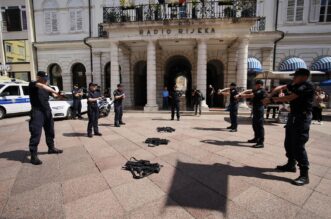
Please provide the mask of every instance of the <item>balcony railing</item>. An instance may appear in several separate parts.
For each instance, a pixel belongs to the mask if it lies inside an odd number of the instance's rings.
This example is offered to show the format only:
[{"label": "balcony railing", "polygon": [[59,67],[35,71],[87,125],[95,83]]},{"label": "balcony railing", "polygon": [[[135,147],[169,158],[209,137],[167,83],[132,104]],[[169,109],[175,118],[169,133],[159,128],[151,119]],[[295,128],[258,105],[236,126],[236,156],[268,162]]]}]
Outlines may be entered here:
[{"label": "balcony railing", "polygon": [[257,23],[253,26],[252,26],[250,30],[252,31],[250,32],[260,32],[265,31],[266,25],[265,27],[266,23],[266,19],[265,17],[261,17],[255,22]]},{"label": "balcony railing", "polygon": [[202,2],[198,1],[187,2],[184,4],[152,4],[120,7],[103,7],[103,19],[104,23],[138,22],[149,21],[175,20],[188,19],[214,19],[231,18],[252,17],[256,17],[256,0],[214,0],[208,1],[206,0]]}]

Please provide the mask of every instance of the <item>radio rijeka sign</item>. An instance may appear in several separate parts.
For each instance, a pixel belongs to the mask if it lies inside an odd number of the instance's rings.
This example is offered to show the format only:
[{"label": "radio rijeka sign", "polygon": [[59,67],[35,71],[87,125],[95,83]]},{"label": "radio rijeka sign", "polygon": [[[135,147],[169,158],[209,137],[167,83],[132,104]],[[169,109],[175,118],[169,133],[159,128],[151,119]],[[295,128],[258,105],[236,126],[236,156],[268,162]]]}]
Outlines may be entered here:
[{"label": "radio rijeka sign", "polygon": [[204,27],[200,27],[196,28],[182,28],[172,29],[168,28],[162,29],[164,28],[158,29],[141,29],[139,30],[139,34],[144,36],[159,35],[164,35],[183,34],[189,34],[187,35],[194,34],[213,34],[215,33],[215,29],[214,28]]}]

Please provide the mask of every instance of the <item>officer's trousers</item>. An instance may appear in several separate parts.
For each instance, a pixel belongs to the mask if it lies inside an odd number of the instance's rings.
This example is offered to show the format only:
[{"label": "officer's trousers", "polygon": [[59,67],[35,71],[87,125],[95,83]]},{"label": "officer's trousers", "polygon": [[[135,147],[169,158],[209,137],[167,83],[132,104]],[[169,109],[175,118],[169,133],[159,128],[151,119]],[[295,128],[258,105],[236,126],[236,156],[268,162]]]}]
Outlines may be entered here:
[{"label": "officer's trousers", "polygon": [[88,134],[92,134],[92,129],[93,127],[94,134],[99,133],[98,125],[99,111],[97,106],[88,106],[88,123],[87,132]]},{"label": "officer's trousers", "polygon": [[172,103],[171,106],[171,118],[174,119],[175,113],[175,109],[176,111],[176,115],[178,120],[180,117],[179,106],[179,102],[174,102],[176,103]]},{"label": "officer's trousers", "polygon": [[264,134],[265,136],[264,127],[264,106],[259,106],[261,107],[253,107],[253,112],[252,125],[254,132],[254,139],[256,139],[258,143],[264,143]]},{"label": "officer's trousers", "polygon": [[230,114],[231,128],[233,129],[237,129],[238,124],[237,120],[238,110],[238,103],[230,103],[229,107],[228,107]]},{"label": "officer's trousers", "polygon": [[49,148],[54,147],[54,139],[55,135],[54,130],[54,123],[51,111],[46,111],[46,112],[40,109],[32,108],[31,112],[30,113],[29,130],[31,135],[29,142],[29,148],[30,152],[35,153],[38,151],[38,145],[40,141],[42,130],[43,127],[44,129],[46,140],[47,145]]},{"label": "officer's trousers", "polygon": [[114,107],[115,117],[114,116],[115,124],[116,125],[117,125],[121,123],[122,123],[123,109],[123,108],[122,104],[116,105],[115,103]]},{"label": "officer's trousers", "polygon": [[81,110],[82,106],[81,104],[81,100],[74,99],[73,102],[73,112],[74,110],[73,115],[73,117],[81,117]]},{"label": "officer's trousers", "polygon": [[309,133],[312,116],[311,114],[305,115],[304,114],[298,115],[289,114],[288,119],[286,126],[285,147],[286,153],[289,163],[293,163],[298,162],[299,167],[308,168],[309,164],[307,153],[305,149],[305,144],[309,139]]},{"label": "officer's trousers", "polygon": [[196,114],[197,116],[198,110],[200,115],[201,115],[201,105],[202,105],[201,101],[198,101],[194,103],[195,116]]}]

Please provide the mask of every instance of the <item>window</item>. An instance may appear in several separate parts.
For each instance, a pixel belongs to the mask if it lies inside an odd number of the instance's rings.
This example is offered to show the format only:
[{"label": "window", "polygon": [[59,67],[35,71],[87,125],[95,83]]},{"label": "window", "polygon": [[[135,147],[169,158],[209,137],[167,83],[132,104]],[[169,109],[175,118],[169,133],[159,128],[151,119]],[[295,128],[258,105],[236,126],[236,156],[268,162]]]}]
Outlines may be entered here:
[{"label": "window", "polygon": [[6,32],[27,30],[27,23],[26,10],[25,6],[4,6],[6,7],[1,7],[2,25],[2,31]]},{"label": "window", "polygon": [[288,0],[287,15],[287,22],[302,22],[303,20],[304,4],[304,0]]},{"label": "window", "polygon": [[28,40],[4,40],[5,52],[5,57],[7,62],[10,63],[25,63],[30,62],[30,45],[28,42]]},{"label": "window", "polygon": [[6,87],[2,93],[8,93],[5,95],[10,96],[19,96],[20,94],[19,90],[19,86],[8,86],[7,89]]},{"label": "window", "polygon": [[58,23],[57,12],[55,11],[45,11],[44,15],[45,23],[45,32],[49,34],[58,32]]},{"label": "window", "polygon": [[321,4],[321,0],[312,0],[310,1],[309,18],[309,22],[318,22],[319,20],[320,10]]},{"label": "window", "polygon": [[319,22],[331,22],[331,0],[321,0],[320,13]]},{"label": "window", "polygon": [[12,48],[11,45],[6,45],[6,52],[11,53],[12,52]]},{"label": "window", "polygon": [[27,86],[22,86],[23,93],[25,96],[29,95],[29,87]]},{"label": "window", "polygon": [[72,9],[69,11],[70,21],[70,31],[82,31],[83,29],[83,23],[82,10],[78,9]]}]

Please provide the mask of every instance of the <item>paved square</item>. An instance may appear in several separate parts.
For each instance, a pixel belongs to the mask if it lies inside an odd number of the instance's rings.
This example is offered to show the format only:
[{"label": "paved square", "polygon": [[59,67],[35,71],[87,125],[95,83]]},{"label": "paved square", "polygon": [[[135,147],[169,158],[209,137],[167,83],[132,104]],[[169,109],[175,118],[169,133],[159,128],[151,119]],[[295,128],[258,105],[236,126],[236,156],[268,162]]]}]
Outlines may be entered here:
[{"label": "paved square", "polygon": [[[284,131],[283,124],[266,123],[266,144],[264,149],[253,149],[246,141],[252,137],[252,130],[248,116],[242,114],[239,119],[239,132],[231,133],[224,129],[228,124],[229,119],[227,115],[216,115],[210,114],[197,117],[190,115],[183,115],[180,122],[168,120],[169,114],[126,113],[124,117],[127,125],[117,128],[113,127],[111,118],[104,118],[99,121],[103,136],[90,139],[85,136],[87,121],[71,120],[55,121],[57,147],[65,149],[62,155],[47,155],[47,149],[43,136],[39,149],[41,159],[44,163],[40,166],[30,165],[27,149],[29,135],[28,130],[27,117],[10,118],[0,121],[0,218],[219,218],[331,218],[331,163],[330,136],[331,122],[327,121],[321,126],[311,125],[311,137],[307,147],[309,158],[311,162],[310,184],[303,187],[296,187],[290,184],[290,180],[297,177],[298,173],[283,173],[275,172],[275,166],[286,162],[283,149]],[[147,159],[164,165],[159,174],[155,174],[140,180],[133,179],[131,173],[120,169],[132,155],[138,159]],[[148,147],[143,141],[149,137],[169,138],[170,144],[156,147]],[[177,130],[173,133],[157,133],[156,127],[171,126]]]}]

